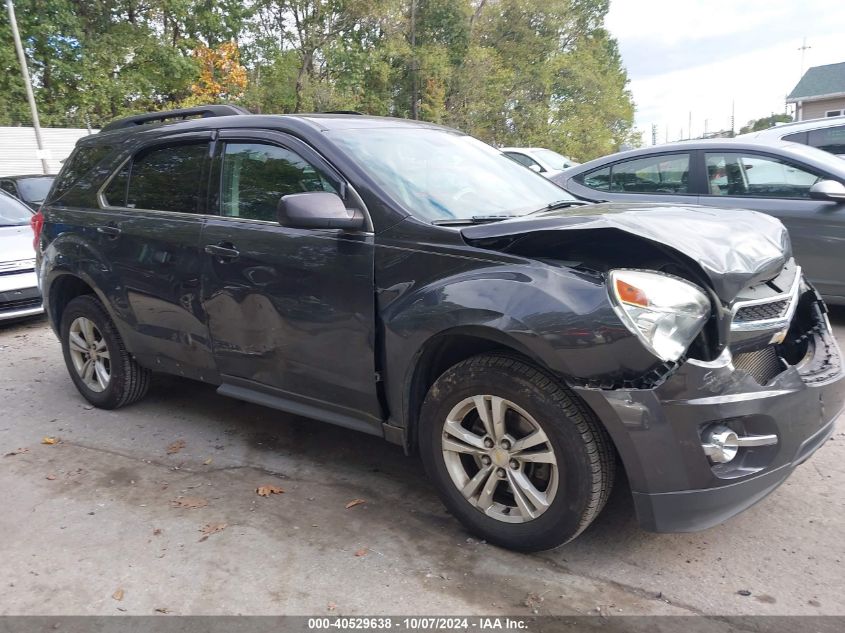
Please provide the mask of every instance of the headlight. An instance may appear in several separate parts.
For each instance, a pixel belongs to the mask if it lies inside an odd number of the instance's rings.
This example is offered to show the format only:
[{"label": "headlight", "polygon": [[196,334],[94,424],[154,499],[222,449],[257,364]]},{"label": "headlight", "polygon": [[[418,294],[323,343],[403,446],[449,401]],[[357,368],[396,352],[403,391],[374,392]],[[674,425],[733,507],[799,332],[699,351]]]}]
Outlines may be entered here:
[{"label": "headlight", "polygon": [[635,270],[614,270],[609,273],[610,293],[615,310],[625,324],[645,345],[652,352],[663,361],[674,361],[680,358],[705,324],[711,311],[711,302],[698,286],[679,278],[659,273]]}]

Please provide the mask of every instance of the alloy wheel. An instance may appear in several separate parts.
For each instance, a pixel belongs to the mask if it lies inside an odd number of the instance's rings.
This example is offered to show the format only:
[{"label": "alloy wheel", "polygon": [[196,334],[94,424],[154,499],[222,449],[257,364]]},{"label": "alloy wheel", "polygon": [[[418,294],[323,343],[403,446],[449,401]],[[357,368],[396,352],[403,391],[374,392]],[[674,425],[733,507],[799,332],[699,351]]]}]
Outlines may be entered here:
[{"label": "alloy wheel", "polygon": [[559,470],[555,453],[547,435],[533,417],[513,402],[493,395],[476,395],[463,400],[452,408],[444,424],[441,443],[444,461],[452,481],[467,501],[481,512],[497,520],[510,523],[521,523],[534,520],[549,508],[556,496],[559,485]]},{"label": "alloy wheel", "polygon": [[102,392],[108,387],[111,377],[111,362],[110,353],[106,342],[102,334],[95,324],[90,319],[83,317],[78,317],[71,324],[69,330],[69,351],[74,368],[86,387],[95,392]]}]

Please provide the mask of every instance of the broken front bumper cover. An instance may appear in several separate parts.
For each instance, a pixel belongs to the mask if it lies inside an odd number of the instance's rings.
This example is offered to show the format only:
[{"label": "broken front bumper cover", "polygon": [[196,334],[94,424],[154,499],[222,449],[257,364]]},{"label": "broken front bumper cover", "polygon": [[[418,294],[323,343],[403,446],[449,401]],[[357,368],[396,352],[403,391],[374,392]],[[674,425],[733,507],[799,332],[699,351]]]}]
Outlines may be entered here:
[{"label": "broken front bumper cover", "polygon": [[[760,385],[749,374],[734,367],[730,350],[714,362],[687,361],[656,389],[607,390],[575,388],[604,423],[621,456],[632,489],[638,520],[644,529],[659,532],[697,531],[716,525],[756,503],[781,484],[796,467],[811,456],[832,434],[835,421],[845,404],[845,382],[839,349],[825,319],[823,327],[816,328],[807,356],[801,363],[789,367],[766,385]],[[718,425],[730,425],[741,435],[756,436],[777,435],[777,443],[741,448],[739,456],[728,464],[715,463],[705,454],[706,432]]]}]

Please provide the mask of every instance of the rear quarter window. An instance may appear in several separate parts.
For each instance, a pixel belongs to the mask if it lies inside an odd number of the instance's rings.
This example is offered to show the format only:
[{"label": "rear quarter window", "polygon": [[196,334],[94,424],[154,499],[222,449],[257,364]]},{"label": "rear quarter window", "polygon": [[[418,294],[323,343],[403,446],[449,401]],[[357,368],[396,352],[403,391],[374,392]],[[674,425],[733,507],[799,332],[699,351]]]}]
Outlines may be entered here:
[{"label": "rear quarter window", "polygon": [[87,192],[93,190],[98,181],[104,174],[92,173],[95,167],[112,152],[113,147],[109,145],[92,144],[78,146],[66,161],[55,180],[48,198],[49,203],[66,197],[73,189],[81,189],[78,195],[72,196],[75,200],[66,200],[72,204],[80,202]]}]

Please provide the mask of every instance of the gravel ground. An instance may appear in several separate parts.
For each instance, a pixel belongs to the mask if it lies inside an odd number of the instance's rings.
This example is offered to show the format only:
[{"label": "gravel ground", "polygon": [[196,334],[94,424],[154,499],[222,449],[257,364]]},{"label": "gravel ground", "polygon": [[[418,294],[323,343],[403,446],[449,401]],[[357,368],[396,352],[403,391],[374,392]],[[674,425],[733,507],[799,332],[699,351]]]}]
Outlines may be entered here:
[{"label": "gravel ground", "polygon": [[[0,517],[0,614],[392,614],[594,614],[845,615],[841,591],[845,574],[845,502],[845,435],[840,426],[826,446],[763,502],[723,525],[698,534],[656,535],[638,529],[629,495],[621,481],[602,515],[576,542],[552,552],[528,556],[512,553],[472,539],[444,510],[424,477],[419,460],[376,438],[221,397],[210,386],[170,377],[157,377],[147,400],[114,413],[91,408],[78,394],[66,374],[58,342],[44,320],[0,324],[0,453],[0,477],[3,511]],[[845,310],[832,315],[840,342],[845,338]],[[262,497],[255,493],[260,486],[273,486],[285,492]]]}]

